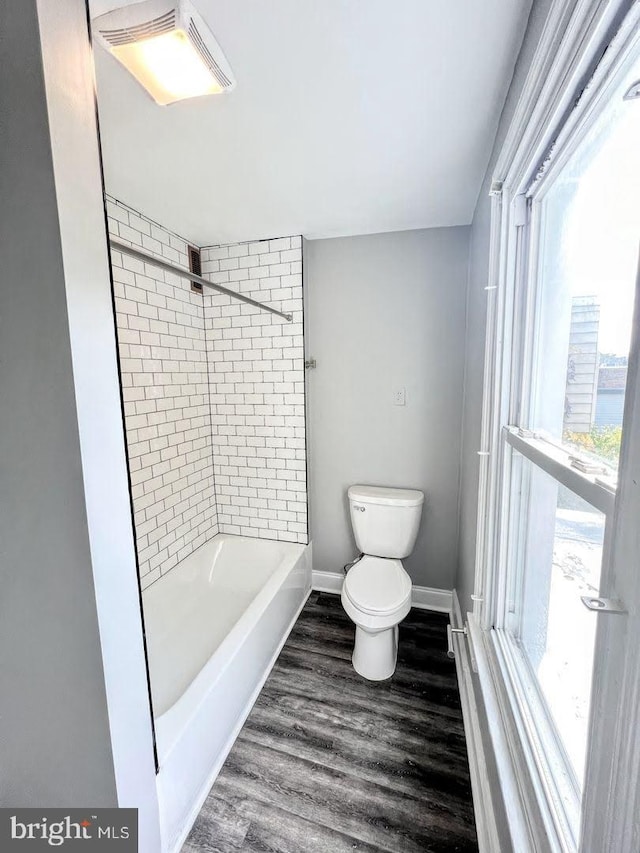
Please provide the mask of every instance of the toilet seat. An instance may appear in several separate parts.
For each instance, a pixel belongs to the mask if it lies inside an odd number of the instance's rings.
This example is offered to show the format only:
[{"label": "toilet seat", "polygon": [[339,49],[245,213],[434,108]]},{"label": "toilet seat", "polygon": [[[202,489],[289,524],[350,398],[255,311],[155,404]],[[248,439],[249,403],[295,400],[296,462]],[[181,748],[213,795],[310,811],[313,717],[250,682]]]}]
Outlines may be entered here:
[{"label": "toilet seat", "polygon": [[353,607],[362,613],[372,616],[384,617],[405,609],[411,598],[411,579],[399,560],[366,555],[348,571],[343,586],[343,592]]}]

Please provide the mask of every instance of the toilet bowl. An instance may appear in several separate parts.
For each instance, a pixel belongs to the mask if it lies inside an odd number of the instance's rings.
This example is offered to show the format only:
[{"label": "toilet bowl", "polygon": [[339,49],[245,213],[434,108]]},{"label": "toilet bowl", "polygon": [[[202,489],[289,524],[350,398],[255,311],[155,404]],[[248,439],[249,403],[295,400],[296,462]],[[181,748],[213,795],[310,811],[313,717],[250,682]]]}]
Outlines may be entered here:
[{"label": "toilet bowl", "polygon": [[364,677],[371,680],[382,680],[391,677],[396,665],[398,638],[398,624],[408,613],[411,607],[411,581],[400,560],[388,559],[365,555],[348,573],[343,585],[341,600],[346,613],[356,625],[356,635],[352,659],[355,670]]},{"label": "toilet bowl", "polygon": [[355,644],[352,659],[355,670],[368,680],[384,680],[392,676],[396,666],[398,643],[398,625],[411,609],[411,581],[400,560],[412,551],[418,531],[424,499],[422,491],[366,486],[351,486],[348,492],[353,530],[357,544],[363,555],[348,571],[342,588],[341,599],[343,607],[356,626]]}]

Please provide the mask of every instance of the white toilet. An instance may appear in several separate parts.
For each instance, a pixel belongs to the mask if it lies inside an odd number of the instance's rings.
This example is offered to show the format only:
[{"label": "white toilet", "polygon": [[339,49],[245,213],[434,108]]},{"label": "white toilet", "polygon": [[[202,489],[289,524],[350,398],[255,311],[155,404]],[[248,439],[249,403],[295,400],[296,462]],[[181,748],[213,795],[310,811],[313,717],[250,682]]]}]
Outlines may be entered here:
[{"label": "white toilet", "polygon": [[423,493],[415,490],[356,485],[349,488],[348,493],[352,526],[358,548],[364,555],[349,570],[343,583],[341,601],[346,612],[356,625],[355,644],[352,659],[355,670],[369,680],[383,680],[392,676],[396,666],[398,639],[398,624],[409,612],[411,605],[411,580],[400,561],[412,552],[419,527],[424,499]]}]

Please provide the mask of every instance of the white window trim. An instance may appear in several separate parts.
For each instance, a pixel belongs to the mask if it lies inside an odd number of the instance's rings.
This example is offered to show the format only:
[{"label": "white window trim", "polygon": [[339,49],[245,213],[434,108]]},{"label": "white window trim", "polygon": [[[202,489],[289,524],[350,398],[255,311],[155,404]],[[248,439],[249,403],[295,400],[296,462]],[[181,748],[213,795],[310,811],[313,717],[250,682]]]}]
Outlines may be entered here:
[{"label": "white window trim", "polygon": [[[489,264],[487,280],[487,310],[480,460],[474,602],[474,616],[483,628],[490,627],[494,619],[487,597],[493,586],[491,567],[494,563],[495,544],[492,540],[496,529],[495,509],[500,488],[500,430],[512,421],[508,408],[511,373],[501,354],[509,349],[512,331],[504,322],[512,313],[514,293],[513,286],[517,229],[511,211],[517,197],[525,194],[535,177],[550,167],[550,161],[542,161],[554,140],[558,128],[580,89],[580,85],[593,69],[610,39],[611,28],[628,12],[623,25],[582,95],[582,110],[568,118],[558,144],[588,110],[598,93],[598,84],[608,73],[612,64],[631,38],[640,18],[640,3],[627,0],[554,0],[547,19],[495,169],[491,192],[491,225]],[[531,163],[540,163],[539,167],[532,169]]]},{"label": "white window trim", "polygon": [[503,683],[503,701],[507,702],[511,711],[512,738],[520,757],[519,768],[524,796],[528,798],[533,794],[535,801],[527,803],[527,809],[532,816],[536,840],[533,850],[552,850],[557,853],[576,846],[575,830],[579,819],[579,796],[575,781],[567,772],[566,765],[555,757],[556,737],[544,703],[533,682],[522,677],[522,671],[526,666],[526,660],[503,630],[488,632],[491,654],[495,662],[495,675]]},{"label": "white window trim", "polygon": [[613,513],[615,498],[615,486],[611,483],[603,481],[597,476],[583,473],[571,465],[569,452],[543,438],[532,436],[523,436],[520,430],[514,427],[503,427],[504,439],[511,447],[584,500],[606,515]]},{"label": "white window trim", "polygon": [[[503,793],[520,850],[561,851],[575,849],[575,817],[568,817],[575,804],[567,803],[561,786],[553,785],[541,770],[544,765],[531,751],[537,737],[526,736],[527,720],[517,696],[520,687],[500,632],[492,631],[499,599],[496,557],[501,551],[497,539],[506,535],[498,517],[503,489],[503,430],[512,420],[510,410],[512,372],[503,357],[521,331],[512,325],[517,262],[518,228],[524,220],[514,218],[514,206],[532,185],[560,163],[565,140],[586,123],[612,67],[628,47],[640,22],[640,3],[617,0],[577,0],[569,3],[556,0],[552,6],[494,173],[492,198],[484,388],[481,445],[474,612],[470,617],[470,639],[478,664],[485,703],[497,708],[501,736],[494,732],[494,746]],[[614,496],[609,488],[575,471],[558,457],[554,477],[560,472],[565,483],[568,478],[580,495],[611,514]],[[530,458],[539,450],[535,439],[508,433],[506,443]],[[580,93],[578,109],[570,109],[575,105],[576,93]],[[581,80],[590,82],[581,93]],[[611,34],[624,18],[612,41]]]}]

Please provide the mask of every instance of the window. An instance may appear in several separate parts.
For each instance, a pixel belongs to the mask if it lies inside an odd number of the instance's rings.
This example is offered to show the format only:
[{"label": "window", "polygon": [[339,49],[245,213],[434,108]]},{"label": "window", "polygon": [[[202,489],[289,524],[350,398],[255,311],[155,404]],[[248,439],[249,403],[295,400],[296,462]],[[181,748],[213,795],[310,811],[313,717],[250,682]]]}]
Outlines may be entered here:
[{"label": "window", "polygon": [[582,783],[585,765],[591,677],[595,642],[595,619],[582,604],[581,596],[599,596],[606,515],[514,449],[511,460],[512,476],[510,503],[513,533],[509,544],[515,551],[511,560],[513,591],[508,603],[505,627],[517,648],[525,679],[533,684],[562,745],[566,766],[576,786]]},{"label": "window", "polygon": [[597,650],[597,622],[584,603],[606,594],[607,567],[622,435],[629,425],[623,421],[637,274],[640,227],[640,99],[624,99],[632,84],[640,80],[640,45],[627,52],[585,109],[560,129],[550,161],[518,195],[507,216],[511,231],[506,278],[511,292],[502,305],[504,330],[495,360],[503,391],[495,396],[502,411],[495,466],[496,474],[486,531],[496,569],[486,590],[495,654],[518,719],[518,727],[540,791],[544,791],[562,848],[577,850],[589,739],[592,683]]},{"label": "window", "polygon": [[640,225],[640,171],[637,164],[640,135],[640,111],[635,103],[623,99],[628,82],[640,74],[639,61],[615,91],[589,131],[546,187],[542,186],[533,207],[539,230],[538,245],[533,247],[537,275],[532,283],[536,290],[538,316],[530,318],[535,328],[530,411],[528,419],[532,427],[573,448],[578,455],[613,470],[617,469],[621,436],[622,417],[630,341]]}]

